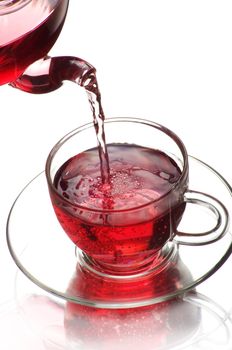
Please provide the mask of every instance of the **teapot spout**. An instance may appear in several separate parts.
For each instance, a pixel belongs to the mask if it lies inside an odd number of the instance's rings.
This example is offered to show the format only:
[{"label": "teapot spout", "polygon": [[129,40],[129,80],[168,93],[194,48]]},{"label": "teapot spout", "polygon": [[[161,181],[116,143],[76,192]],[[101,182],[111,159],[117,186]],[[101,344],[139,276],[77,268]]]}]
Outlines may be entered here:
[{"label": "teapot spout", "polygon": [[22,75],[15,81],[10,84],[12,86],[23,91],[36,94],[41,94],[50,92],[62,87],[63,81],[68,80],[77,83],[78,85],[86,87],[89,86],[90,89],[95,80],[95,73],[96,71],[94,67],[86,61],[76,57],[70,56],[52,57],[46,56],[46,57],[37,61],[28,67]]}]

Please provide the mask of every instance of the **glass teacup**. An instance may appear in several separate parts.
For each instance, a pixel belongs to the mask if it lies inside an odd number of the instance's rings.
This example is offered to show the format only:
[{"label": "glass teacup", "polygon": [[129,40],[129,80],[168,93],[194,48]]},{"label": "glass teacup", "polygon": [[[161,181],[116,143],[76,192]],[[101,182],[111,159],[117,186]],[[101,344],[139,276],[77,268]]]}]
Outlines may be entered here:
[{"label": "glass teacup", "polygon": [[[201,192],[193,191],[188,188],[189,175],[188,156],[184,145],[177,135],[165,127],[147,120],[131,118],[117,118],[105,120],[105,129],[110,168],[110,181],[106,185],[101,182],[100,162],[97,151],[95,130],[93,124],[88,124],[74,130],[59,141],[50,152],[46,165],[46,175],[52,203],[58,219],[65,232],[73,242],[82,252],[82,262],[91,269],[101,274],[116,276],[144,274],[160,267],[171,251],[175,241],[182,244],[197,245],[208,244],[221,238],[227,230],[228,222],[228,213],[223,204],[210,195]],[[178,226],[185,211],[186,203],[193,203],[208,208],[213,214],[215,218],[215,226],[209,231],[198,233],[187,233],[178,231]]]}]

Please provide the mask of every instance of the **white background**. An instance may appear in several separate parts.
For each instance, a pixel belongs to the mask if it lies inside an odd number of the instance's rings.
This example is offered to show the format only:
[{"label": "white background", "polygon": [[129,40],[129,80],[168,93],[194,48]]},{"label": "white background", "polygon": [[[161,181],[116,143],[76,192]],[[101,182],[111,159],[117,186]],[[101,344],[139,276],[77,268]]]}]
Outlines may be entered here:
[{"label": "white background", "polygon": [[[87,60],[97,68],[98,76],[106,117],[129,116],[151,119],[168,127],[177,133],[182,139],[189,153],[210,164],[232,184],[231,160],[232,72],[232,2],[224,0],[165,1],[145,0],[119,0],[115,1],[103,0],[70,0],[70,5],[64,29],[52,51],[52,55],[75,55]],[[9,209],[16,195],[27,182],[44,168],[46,157],[53,144],[64,134],[82,124],[91,121],[91,115],[85,94],[79,87],[66,82],[62,88],[50,94],[37,96],[23,93],[8,86],[0,87],[1,113],[0,139],[1,159],[0,182],[0,217],[1,231],[0,257],[1,287],[0,292],[1,302],[9,300],[13,294],[12,284],[15,267],[8,254],[5,239],[5,225]],[[231,270],[232,264],[231,258],[221,274],[220,284],[215,276],[201,288],[210,293],[219,300],[223,300],[228,284],[226,274]],[[228,299],[226,307],[231,308],[232,304]],[[222,279],[226,284],[221,284]]]}]

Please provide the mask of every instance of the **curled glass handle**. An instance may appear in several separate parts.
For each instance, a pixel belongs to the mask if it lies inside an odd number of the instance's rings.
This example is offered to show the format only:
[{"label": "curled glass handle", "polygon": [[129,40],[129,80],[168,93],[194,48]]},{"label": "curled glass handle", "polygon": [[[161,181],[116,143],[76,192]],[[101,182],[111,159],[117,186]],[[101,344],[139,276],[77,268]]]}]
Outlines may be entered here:
[{"label": "curled glass handle", "polygon": [[227,210],[225,206],[217,199],[207,194],[200,192],[190,190],[185,193],[185,202],[188,203],[198,205],[203,207],[209,210],[214,216],[216,220],[215,226],[210,230],[198,233],[192,233],[182,232],[177,230],[174,237],[174,241],[178,243],[178,244],[195,246],[193,245],[203,245],[213,243],[217,241],[224,236],[227,231],[229,224],[229,215]]},{"label": "curled glass handle", "polygon": [[39,94],[46,93],[53,91],[61,87],[63,83],[63,81],[68,80],[76,83],[81,86],[88,87],[88,90],[91,90],[91,86],[95,86],[93,85],[96,84],[96,71],[94,67],[90,64],[84,60],[77,57],[69,56],[52,57],[46,56],[46,57],[35,62],[27,68],[23,74],[15,81],[10,84],[10,85],[23,91],[35,94]]}]

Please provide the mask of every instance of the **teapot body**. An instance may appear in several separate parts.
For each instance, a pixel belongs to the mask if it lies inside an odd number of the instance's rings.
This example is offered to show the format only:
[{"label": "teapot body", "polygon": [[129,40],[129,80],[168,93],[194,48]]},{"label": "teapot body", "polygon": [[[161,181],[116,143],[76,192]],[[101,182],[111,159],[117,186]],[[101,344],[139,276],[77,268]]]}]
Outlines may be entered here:
[{"label": "teapot body", "polygon": [[29,65],[41,58],[47,55],[57,39],[62,29],[66,16],[69,0],[45,0],[41,1],[35,0],[19,0],[17,1],[4,1],[4,4],[0,6],[0,85],[13,82],[22,74]]}]

